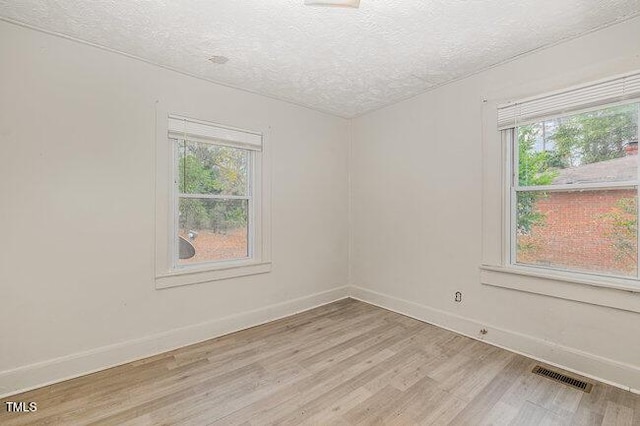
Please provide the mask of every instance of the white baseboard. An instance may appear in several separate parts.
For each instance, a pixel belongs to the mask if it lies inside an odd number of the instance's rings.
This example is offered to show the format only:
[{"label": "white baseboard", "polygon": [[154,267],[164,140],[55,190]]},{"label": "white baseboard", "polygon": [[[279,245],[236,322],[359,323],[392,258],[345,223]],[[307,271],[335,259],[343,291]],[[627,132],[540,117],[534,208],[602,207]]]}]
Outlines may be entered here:
[{"label": "white baseboard", "polygon": [[[0,372],[0,398],[99,371],[244,329],[288,316],[348,297],[378,306],[505,349],[635,393],[640,393],[640,367],[624,363],[513,331],[483,323],[448,312],[359,287],[344,286],[323,292],[218,319],[149,336]],[[490,332],[483,337],[478,331],[484,327]]]},{"label": "white baseboard", "polygon": [[[575,373],[602,382],[636,393],[640,394],[640,367],[620,362],[597,355],[547,341],[536,337],[497,327],[441,310],[356,286],[350,288],[352,298],[368,303],[414,318],[474,339],[481,340],[493,345]],[[489,332],[483,336],[478,332],[483,328]]]},{"label": "white baseboard", "polygon": [[16,394],[50,384],[70,379],[196,343],[268,322],[314,308],[349,296],[349,287],[345,286],[327,291],[275,304],[262,308],[206,322],[172,330],[134,340],[123,342],[57,358],[0,372],[0,398]]}]

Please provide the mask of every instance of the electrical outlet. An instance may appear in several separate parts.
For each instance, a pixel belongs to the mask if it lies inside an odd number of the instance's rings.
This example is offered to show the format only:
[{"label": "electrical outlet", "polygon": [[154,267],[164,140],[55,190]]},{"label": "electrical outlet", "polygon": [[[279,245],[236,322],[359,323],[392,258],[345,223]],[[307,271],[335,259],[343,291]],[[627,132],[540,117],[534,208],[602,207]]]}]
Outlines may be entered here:
[{"label": "electrical outlet", "polygon": [[462,293],[460,291],[456,291],[458,292],[455,292],[454,301],[460,303],[462,300]]}]

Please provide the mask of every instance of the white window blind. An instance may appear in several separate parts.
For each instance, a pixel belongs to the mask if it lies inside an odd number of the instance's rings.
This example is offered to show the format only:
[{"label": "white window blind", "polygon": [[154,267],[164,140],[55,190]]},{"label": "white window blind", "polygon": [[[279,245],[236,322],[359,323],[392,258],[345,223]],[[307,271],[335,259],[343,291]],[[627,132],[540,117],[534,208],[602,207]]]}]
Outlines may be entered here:
[{"label": "white window blind", "polygon": [[214,142],[218,145],[223,145],[256,151],[262,151],[262,134],[222,126],[214,124],[178,116],[169,116],[168,127],[169,138],[182,139],[203,142]]},{"label": "white window blind", "polygon": [[564,115],[605,104],[640,98],[640,72],[637,71],[633,73],[565,90],[514,102],[498,107],[498,126],[501,130],[538,121],[548,117]]}]

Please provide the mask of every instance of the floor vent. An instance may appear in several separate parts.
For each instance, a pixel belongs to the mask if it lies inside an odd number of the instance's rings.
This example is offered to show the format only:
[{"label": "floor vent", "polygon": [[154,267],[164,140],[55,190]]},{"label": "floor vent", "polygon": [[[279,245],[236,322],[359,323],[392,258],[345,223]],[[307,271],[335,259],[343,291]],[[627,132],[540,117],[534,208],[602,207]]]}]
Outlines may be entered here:
[{"label": "floor vent", "polygon": [[584,381],[573,378],[552,370],[537,365],[533,368],[532,372],[535,374],[540,375],[565,384],[572,387],[583,391],[587,393],[591,392],[593,385]]}]

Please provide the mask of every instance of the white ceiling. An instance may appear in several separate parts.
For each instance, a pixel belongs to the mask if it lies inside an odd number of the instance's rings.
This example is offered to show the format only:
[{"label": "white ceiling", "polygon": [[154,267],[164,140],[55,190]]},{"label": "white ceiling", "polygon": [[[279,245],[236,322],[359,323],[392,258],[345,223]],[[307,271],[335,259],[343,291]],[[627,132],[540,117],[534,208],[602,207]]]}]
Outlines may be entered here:
[{"label": "white ceiling", "polygon": [[[285,100],[345,117],[352,117],[411,96],[443,83],[480,70],[528,51],[637,15],[640,11],[640,0],[362,0],[360,9],[347,9],[304,6],[304,0],[32,0],[0,0],[0,16],[46,30],[78,38],[214,81]],[[207,60],[216,54],[230,58],[225,64],[215,64]]]}]

